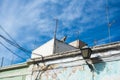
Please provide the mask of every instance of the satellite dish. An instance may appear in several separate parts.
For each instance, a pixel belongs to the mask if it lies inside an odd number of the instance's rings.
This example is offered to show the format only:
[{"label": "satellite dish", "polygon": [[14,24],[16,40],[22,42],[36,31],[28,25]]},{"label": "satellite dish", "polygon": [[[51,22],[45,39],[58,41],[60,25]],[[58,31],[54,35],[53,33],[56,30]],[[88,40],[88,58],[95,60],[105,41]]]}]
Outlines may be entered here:
[{"label": "satellite dish", "polygon": [[67,36],[65,36],[60,40],[63,42],[65,42],[67,38]]}]

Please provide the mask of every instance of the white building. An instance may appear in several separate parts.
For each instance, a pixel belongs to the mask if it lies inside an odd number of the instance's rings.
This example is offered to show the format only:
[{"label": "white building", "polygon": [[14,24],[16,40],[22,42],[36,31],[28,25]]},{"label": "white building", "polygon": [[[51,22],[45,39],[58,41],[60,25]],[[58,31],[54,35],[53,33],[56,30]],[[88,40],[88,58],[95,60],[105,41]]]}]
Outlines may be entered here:
[{"label": "white building", "polygon": [[36,49],[32,51],[32,58],[37,58],[42,56],[39,55],[45,56],[49,56],[50,55],[64,53],[65,52],[74,50],[80,47],[86,46],[85,45],[85,43],[79,40],[74,41],[69,44],[68,44],[64,42],[53,38],[53,39],[50,40],[41,46]]}]

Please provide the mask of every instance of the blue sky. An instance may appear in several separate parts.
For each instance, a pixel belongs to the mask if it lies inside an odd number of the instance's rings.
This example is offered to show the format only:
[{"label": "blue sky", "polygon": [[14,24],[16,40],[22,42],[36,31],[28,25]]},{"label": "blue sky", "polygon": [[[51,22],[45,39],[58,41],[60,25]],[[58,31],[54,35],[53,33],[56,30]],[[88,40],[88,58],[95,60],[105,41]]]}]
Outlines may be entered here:
[{"label": "blue sky", "polygon": [[[33,50],[39,46],[43,44],[52,38],[53,38],[53,36],[55,25],[55,20],[53,19],[59,19],[57,35],[57,38],[60,39],[65,35],[69,36],[68,37],[66,42],[70,42],[73,41],[79,37],[79,39],[85,42],[90,46],[94,46],[94,40],[98,41],[97,42],[97,45],[104,44],[109,42],[108,35],[108,30],[106,16],[106,10],[105,6],[106,2],[105,0],[58,0],[0,0],[0,24],[14,39],[18,43],[25,48],[32,51]],[[114,21],[114,22],[111,27],[111,41],[113,42],[120,41],[120,14],[120,0],[108,0],[109,10],[109,18],[110,22]],[[0,46],[0,62],[2,57],[4,57],[4,65],[10,65],[11,63],[12,57],[14,57],[12,63],[17,63],[26,61],[20,58],[19,58],[11,53],[5,48],[1,45]],[[23,52],[12,46],[6,42],[1,38],[0,37],[0,41],[13,51],[18,55],[24,57],[25,59],[29,59],[29,57]],[[1,30],[0,29],[0,34],[9,39],[11,39]]]}]

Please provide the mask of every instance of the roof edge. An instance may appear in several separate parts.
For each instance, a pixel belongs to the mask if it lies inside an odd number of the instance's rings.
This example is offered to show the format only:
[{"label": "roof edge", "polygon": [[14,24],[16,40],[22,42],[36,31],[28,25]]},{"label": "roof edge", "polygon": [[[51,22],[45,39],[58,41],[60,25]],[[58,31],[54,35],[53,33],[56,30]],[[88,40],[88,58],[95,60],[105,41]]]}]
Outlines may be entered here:
[{"label": "roof edge", "polygon": [[9,66],[3,67],[0,68],[0,72],[8,70],[17,69],[22,68],[30,66],[25,62],[26,63],[22,63]]}]

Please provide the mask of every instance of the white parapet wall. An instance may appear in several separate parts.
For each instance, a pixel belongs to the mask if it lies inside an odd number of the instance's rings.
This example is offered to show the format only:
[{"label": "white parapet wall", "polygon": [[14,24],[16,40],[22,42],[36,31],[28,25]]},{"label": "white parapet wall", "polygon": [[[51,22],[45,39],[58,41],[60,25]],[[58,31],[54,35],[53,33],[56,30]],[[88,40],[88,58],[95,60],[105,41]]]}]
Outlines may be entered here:
[{"label": "white parapet wall", "polygon": [[[32,51],[32,58],[40,58],[38,57],[45,56],[50,56],[51,55],[60,53],[72,50],[75,50],[76,48],[68,44],[56,39],[51,39],[51,40],[47,42],[41,46],[36,49]],[[39,55],[36,55],[37,54]],[[40,56],[40,55],[41,55],[42,56]]]}]

